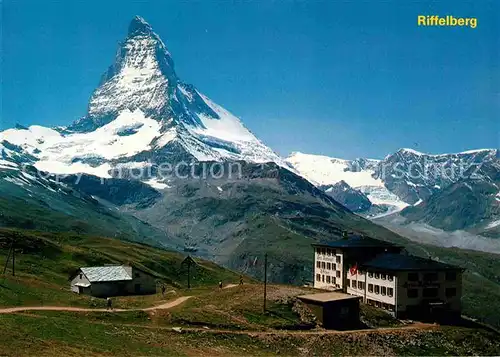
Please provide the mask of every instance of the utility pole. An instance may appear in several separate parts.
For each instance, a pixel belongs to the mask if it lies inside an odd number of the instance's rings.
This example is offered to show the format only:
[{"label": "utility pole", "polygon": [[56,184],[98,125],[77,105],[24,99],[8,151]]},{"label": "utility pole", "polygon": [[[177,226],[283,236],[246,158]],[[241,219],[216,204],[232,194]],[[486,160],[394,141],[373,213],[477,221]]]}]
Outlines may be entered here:
[{"label": "utility pole", "polygon": [[189,257],[188,264],[188,289],[190,289],[190,273],[191,259],[189,255],[188,259]]},{"label": "utility pole", "polygon": [[12,276],[15,276],[15,246],[14,239],[13,237],[12,244]]},{"label": "utility pole", "polygon": [[6,272],[7,267],[10,259],[10,257],[12,250],[13,246],[13,242],[12,242],[10,247],[8,253],[5,263],[3,271],[3,274],[7,273]]},{"label": "utility pole", "polygon": [[264,262],[264,292],[263,307],[263,311],[266,312],[266,307],[267,289],[267,253],[265,253]]}]

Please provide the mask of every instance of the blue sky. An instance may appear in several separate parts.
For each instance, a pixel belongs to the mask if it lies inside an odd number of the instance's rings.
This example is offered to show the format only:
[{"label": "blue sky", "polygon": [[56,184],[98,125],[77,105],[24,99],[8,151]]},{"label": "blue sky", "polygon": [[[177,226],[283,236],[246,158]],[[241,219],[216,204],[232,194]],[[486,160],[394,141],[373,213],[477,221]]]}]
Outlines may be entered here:
[{"label": "blue sky", "polygon": [[[363,157],[381,158],[403,146],[431,153],[453,152],[486,147],[499,147],[500,79],[500,8],[493,1],[409,2],[259,1],[234,3],[227,1],[50,1],[2,0],[2,104],[0,128],[5,129],[16,124],[66,125],[85,114],[88,99],[105,69],[112,63],[118,43],[125,37],[129,22],[135,14],[144,17],[162,38],[172,54],[180,77],[241,118],[247,127],[268,145],[283,155],[298,151],[348,158]],[[417,28],[417,15],[449,15],[478,18],[478,28]]]}]

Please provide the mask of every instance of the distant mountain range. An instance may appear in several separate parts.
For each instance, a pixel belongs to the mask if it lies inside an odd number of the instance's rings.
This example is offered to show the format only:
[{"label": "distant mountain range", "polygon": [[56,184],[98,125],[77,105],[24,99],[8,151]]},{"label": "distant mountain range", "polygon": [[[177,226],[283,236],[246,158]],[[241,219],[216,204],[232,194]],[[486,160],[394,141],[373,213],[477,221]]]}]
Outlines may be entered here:
[{"label": "distant mountain range", "polygon": [[462,153],[433,155],[421,153],[410,149],[402,149],[381,160],[363,159],[345,160],[323,156],[294,153],[285,160],[301,175],[317,185],[339,202],[355,212],[374,218],[398,212],[409,221],[426,223],[448,231],[465,230],[495,238],[500,237],[500,155],[498,149],[487,149],[467,151]]}]

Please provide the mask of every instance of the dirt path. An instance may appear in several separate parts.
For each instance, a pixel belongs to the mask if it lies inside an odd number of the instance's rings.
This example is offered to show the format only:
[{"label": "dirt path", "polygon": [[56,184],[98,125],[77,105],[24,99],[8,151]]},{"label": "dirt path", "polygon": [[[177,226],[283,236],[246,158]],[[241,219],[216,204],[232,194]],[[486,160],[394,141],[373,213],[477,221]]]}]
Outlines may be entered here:
[{"label": "dirt path", "polygon": [[225,286],[222,288],[224,289],[232,288],[238,286],[237,284],[229,284]]},{"label": "dirt path", "polygon": [[[22,307],[0,308],[0,314],[4,314],[20,312],[27,311],[62,311],[85,312],[105,312],[110,310],[102,308],[99,309],[91,308],[67,307],[55,306],[30,306]],[[139,309],[113,309],[112,312],[142,311],[146,311],[159,310],[169,309],[181,304],[193,296],[181,296],[181,297],[163,304],[151,307]],[[229,284],[225,286],[224,285],[223,289],[233,288],[239,285],[236,284]]]},{"label": "dirt path", "polygon": [[[47,306],[33,306],[31,307],[18,307],[6,308],[0,309],[0,314],[4,314],[20,312],[27,311],[62,311],[85,312],[105,312],[109,310],[103,308],[99,309],[87,308],[69,307]],[[147,308],[139,309],[112,309],[113,312],[140,311],[148,311],[160,309],[169,309],[181,304],[192,297],[190,296],[183,296],[171,301],[160,305]]]},{"label": "dirt path", "polygon": [[160,309],[169,309],[181,304],[182,303],[191,298],[193,296],[182,296],[172,301],[165,303],[161,305],[151,307],[142,309],[139,309],[143,311],[148,311]]}]

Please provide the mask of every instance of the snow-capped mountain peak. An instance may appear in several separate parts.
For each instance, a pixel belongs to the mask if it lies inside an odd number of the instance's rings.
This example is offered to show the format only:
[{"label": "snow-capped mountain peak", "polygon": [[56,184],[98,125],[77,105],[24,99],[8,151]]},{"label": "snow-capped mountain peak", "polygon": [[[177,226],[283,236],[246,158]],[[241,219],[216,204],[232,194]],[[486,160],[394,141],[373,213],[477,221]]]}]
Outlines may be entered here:
[{"label": "snow-capped mountain peak", "polygon": [[[38,168],[55,173],[88,173],[105,177],[109,175],[109,171],[118,165],[133,167],[183,160],[212,161],[239,160],[254,162],[275,162],[286,167],[283,160],[254,136],[238,118],[201,93],[192,85],[182,82],[175,72],[172,56],[159,36],[143,18],[137,16],[131,21],[125,40],[120,43],[113,63],[104,74],[99,85],[90,98],[86,115],[66,128],[51,129],[38,126],[22,127],[1,132],[0,140],[11,144],[30,155]],[[2,149],[6,158],[8,149]]]}]

